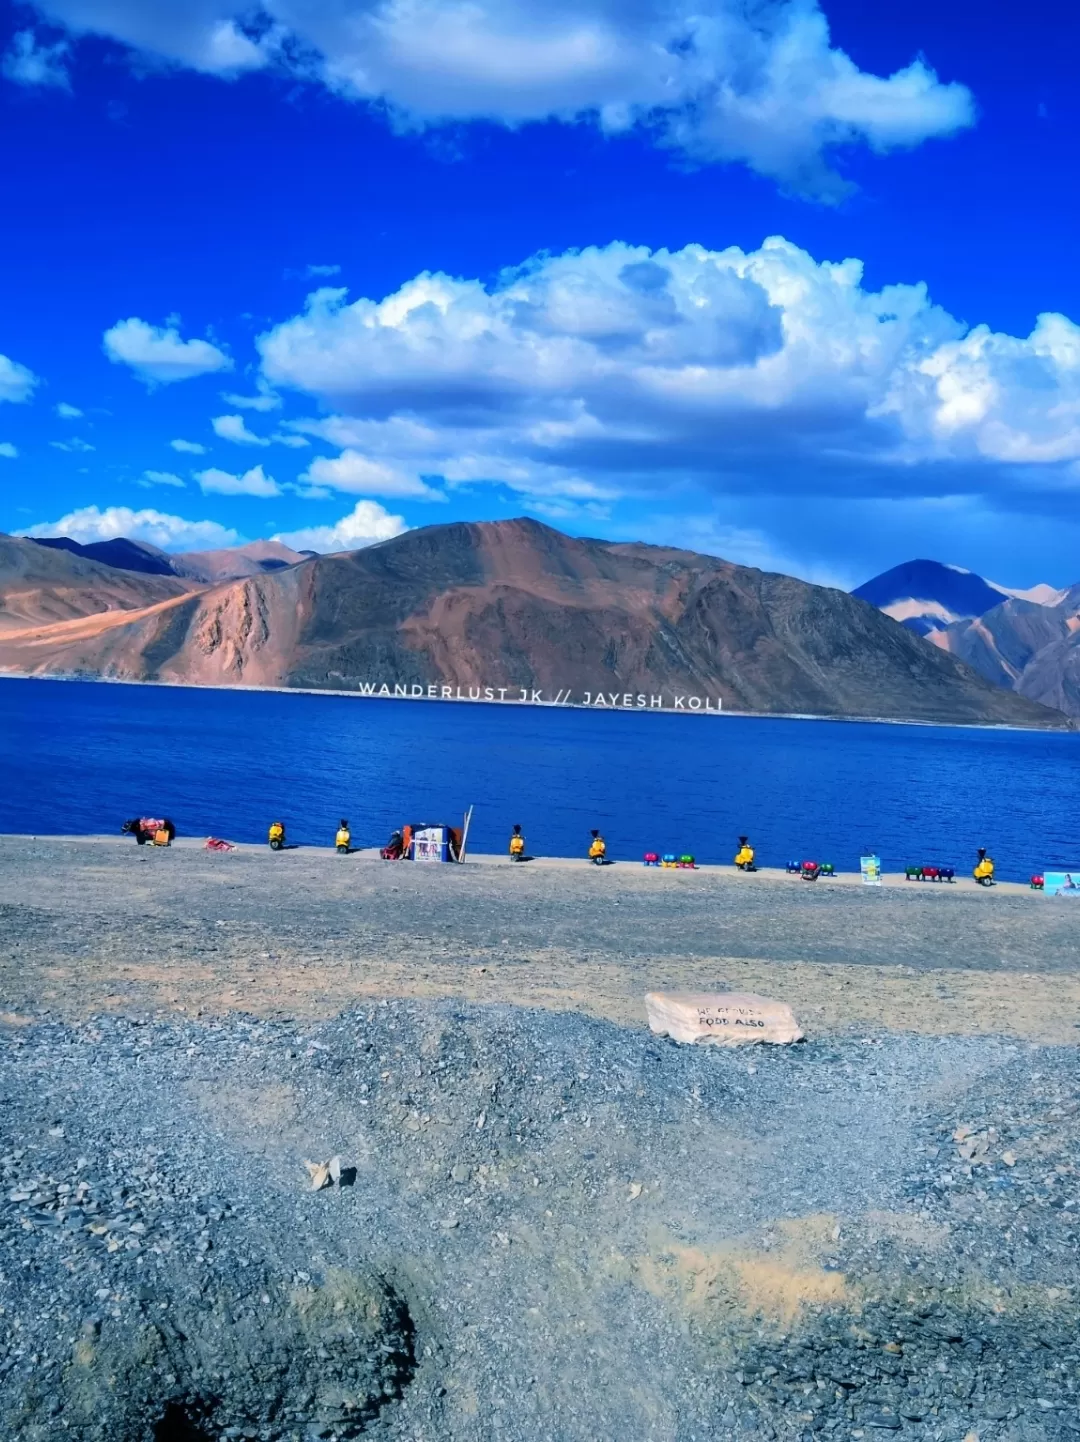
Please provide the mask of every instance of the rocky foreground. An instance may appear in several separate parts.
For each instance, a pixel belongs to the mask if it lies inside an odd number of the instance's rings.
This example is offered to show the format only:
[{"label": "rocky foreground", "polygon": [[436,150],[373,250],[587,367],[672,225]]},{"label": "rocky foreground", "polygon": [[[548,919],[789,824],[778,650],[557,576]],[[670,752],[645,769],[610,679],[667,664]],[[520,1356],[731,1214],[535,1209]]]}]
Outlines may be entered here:
[{"label": "rocky foreground", "polygon": [[[35,1442],[190,1442],[361,1437],[399,1442],[583,1442],[915,1438],[936,1442],[1067,1442],[1080,1437],[1080,1069],[1067,912],[1045,898],[816,891],[691,874],[662,894],[639,871],[522,873],[516,868],[399,869],[309,855],[146,853],[89,843],[4,841],[0,868],[0,1436]],[[650,1037],[630,1003],[642,984],[745,976],[754,968],[792,990],[809,1040],[788,1048],[717,1052]],[[476,1003],[446,993],[495,974],[503,999]],[[573,1010],[573,966],[583,1007],[596,981],[602,1015]],[[310,1170],[335,1159],[336,1182],[313,1191]],[[403,954],[380,966],[395,916]]]},{"label": "rocky foreground", "polygon": [[[118,1019],[9,1031],[0,1058],[5,1122],[0,1433],[28,1441],[65,1436],[113,1442],[205,1438],[575,1439],[856,1436],[868,1429],[939,1439],[978,1436],[1039,1442],[1078,1435],[1078,1170],[1080,1067],[1076,1052],[1010,1043],[901,1037],[808,1044],[751,1056],[681,1048],[598,1021],[513,1009],[383,1003],[309,1029],[240,1018],[199,1024]],[[314,1193],[304,1161],[341,1156],[341,1182]]]}]

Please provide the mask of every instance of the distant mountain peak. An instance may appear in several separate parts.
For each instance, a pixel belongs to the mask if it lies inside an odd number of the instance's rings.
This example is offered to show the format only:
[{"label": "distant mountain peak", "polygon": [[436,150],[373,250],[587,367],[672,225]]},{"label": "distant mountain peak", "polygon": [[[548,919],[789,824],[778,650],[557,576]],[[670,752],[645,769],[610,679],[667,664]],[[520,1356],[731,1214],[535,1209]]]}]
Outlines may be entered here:
[{"label": "distant mountain peak", "polygon": [[66,551],[117,569],[152,575],[176,575],[167,553],[147,543],[134,541],[123,537],[84,544],[65,536],[61,537],[32,537],[39,546]]},{"label": "distant mountain peak", "polygon": [[920,560],[896,566],[851,593],[872,604],[943,651],[960,658],[991,683],[1075,716],[1080,715],[1080,585],[1058,589],[1043,582],[1027,588],[1006,587],[951,564]]},{"label": "distant mountain peak", "polygon": [[867,601],[922,636],[960,620],[970,619],[983,614],[1000,603],[1004,594],[1001,589],[965,568],[927,559],[917,559],[896,566],[856,588],[851,594]]}]

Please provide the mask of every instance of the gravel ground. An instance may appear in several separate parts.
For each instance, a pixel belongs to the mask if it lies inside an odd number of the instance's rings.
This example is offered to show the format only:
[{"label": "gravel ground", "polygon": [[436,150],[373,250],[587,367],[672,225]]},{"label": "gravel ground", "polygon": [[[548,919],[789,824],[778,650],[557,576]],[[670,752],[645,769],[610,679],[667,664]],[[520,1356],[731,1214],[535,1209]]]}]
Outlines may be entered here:
[{"label": "gravel ground", "polygon": [[[31,900],[35,942],[61,943],[74,957],[121,947],[144,949],[137,927],[144,916],[168,921],[170,932],[155,939],[167,951],[178,938],[186,949],[215,950],[222,941],[204,929],[223,920],[229,928],[248,924],[296,950],[330,949],[344,943],[374,952],[385,947],[471,953],[544,947],[572,949],[584,959],[605,954],[637,958],[739,956],[747,958],[959,969],[1072,970],[1076,965],[1076,922],[1067,902],[1022,890],[899,884],[875,893],[857,886],[722,871],[662,872],[637,865],[536,867],[477,862],[460,867],[390,865],[309,848],[274,854],[260,847],[217,856],[192,843],[161,851],[124,841],[34,840],[0,837],[0,902],[17,906]],[[87,922],[76,931],[69,923],[74,911]]]},{"label": "gravel ground", "polygon": [[[276,1438],[655,1439],[856,1437],[882,1431],[928,1438],[1064,1439],[1078,1436],[1077,1205],[1080,1063],[1076,1051],[997,1041],[894,1036],[732,1054],[689,1049],[587,1018],[510,1008],[385,1002],[312,1027],[247,1019],[142,1023],[124,1018],[6,1030],[0,1055],[4,1170],[0,1432],[24,1439]],[[313,1193],[303,1162],[341,1156],[343,1184]]]},{"label": "gravel ground", "polygon": [[432,867],[386,864],[307,849],[274,855],[262,848],[215,856],[193,845],[160,851],[120,841],[29,840],[0,837],[0,1010],[77,1018],[105,1008],[137,1013],[249,1011],[285,1017],[329,1017],[372,996],[452,997],[578,1010],[640,1027],[646,989],[722,985],[782,994],[815,1034],[884,1025],[923,1032],[1006,1032],[1031,1040],[1073,1043],[1080,1015],[1080,974],[1071,903],[1038,894],[898,884],[874,893],[855,885],[718,872],[656,872],[639,866],[519,867],[501,864]]},{"label": "gravel ground", "polygon": [[[396,1442],[596,1442],[905,1437],[945,1442],[1080,1442],[1080,1059],[1070,910],[1045,898],[899,888],[882,893],[704,873],[658,877],[637,869],[397,868],[312,853],[145,851],[112,843],[0,840],[0,1438],[127,1442],[366,1437]],[[796,1047],[719,1053],[651,1038],[639,1021],[646,984],[752,980],[793,1001],[810,1039]],[[306,1166],[338,1156],[340,1183],[313,1192]]]}]

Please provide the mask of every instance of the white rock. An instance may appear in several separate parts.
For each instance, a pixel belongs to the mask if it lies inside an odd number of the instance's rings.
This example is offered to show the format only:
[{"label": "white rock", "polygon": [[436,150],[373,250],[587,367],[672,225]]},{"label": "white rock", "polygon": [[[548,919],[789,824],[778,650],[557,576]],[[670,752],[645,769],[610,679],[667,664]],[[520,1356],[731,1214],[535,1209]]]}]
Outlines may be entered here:
[{"label": "white rock", "polygon": [[798,1025],[790,1007],[785,1003],[752,994],[726,993],[673,993],[651,992],[646,995],[646,1008],[650,1029],[658,1035],[667,1035],[677,1042],[726,1046],[757,1043],[788,1043],[801,1040],[804,1034]]}]

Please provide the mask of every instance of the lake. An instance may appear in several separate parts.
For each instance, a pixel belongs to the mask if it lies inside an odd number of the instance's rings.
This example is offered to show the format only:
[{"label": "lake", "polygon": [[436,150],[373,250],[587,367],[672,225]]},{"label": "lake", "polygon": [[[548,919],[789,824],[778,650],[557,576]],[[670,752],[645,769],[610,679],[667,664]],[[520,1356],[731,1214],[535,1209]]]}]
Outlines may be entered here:
[{"label": "lake", "polygon": [[503,852],[512,823],[521,822],[533,853],[583,856],[591,826],[604,831],[612,858],[639,861],[644,850],[692,852],[703,862],[730,861],[740,833],[749,833],[765,866],[803,858],[832,861],[838,870],[857,870],[859,853],[874,848],[889,870],[934,862],[970,872],[978,845],[989,847],[1001,877],[1022,880],[1043,867],[1080,867],[1080,735],[727,716],[717,717],[458,703],[396,701],[298,693],[265,693],[0,678],[0,832],[37,833],[114,833],[128,815],[169,815],[181,834],[263,842],[271,819],[285,820],[290,840],[330,846],[339,816],[350,818],[355,845],[381,845],[396,826],[415,819],[459,823],[466,806],[476,805],[469,849]]}]

